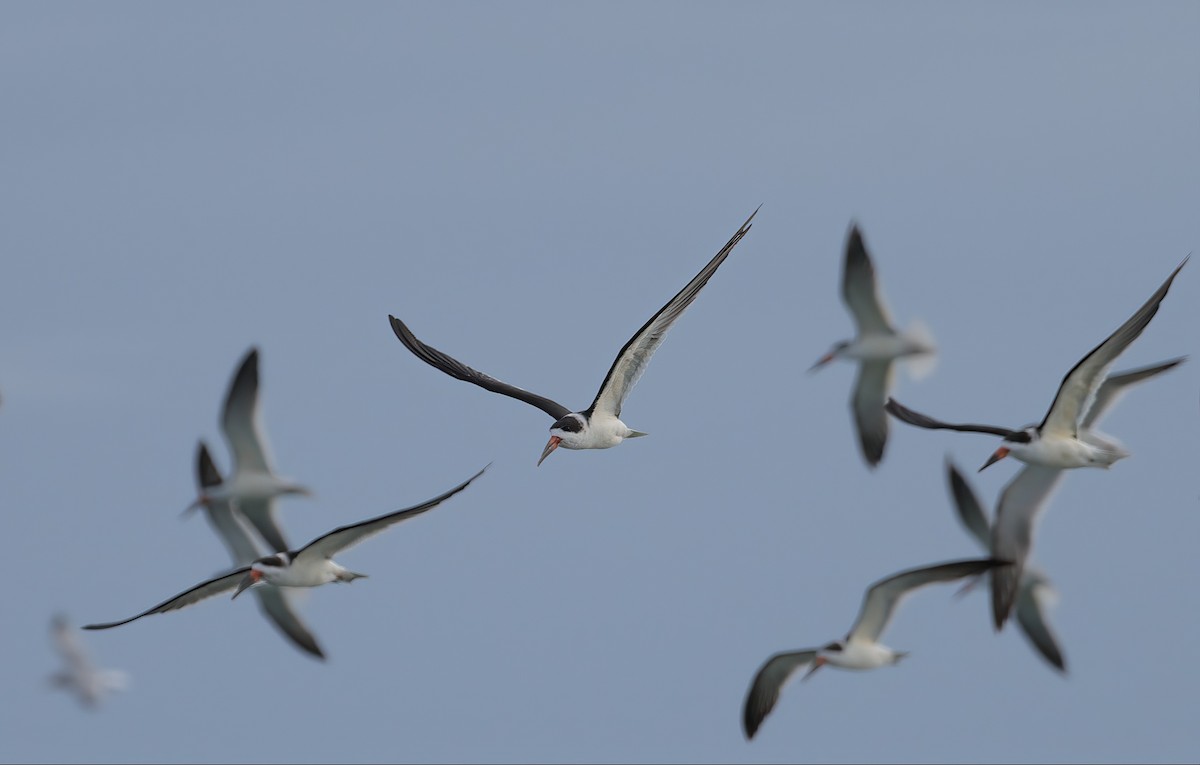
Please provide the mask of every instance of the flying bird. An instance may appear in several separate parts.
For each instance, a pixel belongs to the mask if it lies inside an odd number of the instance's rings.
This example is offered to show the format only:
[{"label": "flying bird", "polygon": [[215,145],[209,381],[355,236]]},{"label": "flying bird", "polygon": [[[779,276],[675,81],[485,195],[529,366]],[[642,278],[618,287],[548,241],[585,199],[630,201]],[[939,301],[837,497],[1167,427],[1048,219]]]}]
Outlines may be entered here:
[{"label": "flying bird", "polygon": [[[1045,616],[1045,608],[1054,591],[1051,582],[1042,572],[1031,567],[1025,567],[1019,578],[1015,603],[1017,621],[1031,644],[1045,660],[1061,672],[1067,672],[1064,654]],[[991,525],[980,501],[958,469],[947,459],[947,473],[958,518],[969,533],[985,551],[990,550],[991,538]]]},{"label": "flying bird", "polygon": [[1128,454],[1117,442],[1092,433],[1090,438],[1080,437],[1080,421],[1114,361],[1143,331],[1157,312],[1174,279],[1187,261],[1186,257],[1144,305],[1113,333],[1078,362],[1064,377],[1053,402],[1041,423],[1016,430],[990,425],[947,423],[916,412],[889,398],[885,408],[898,419],[921,428],[986,433],[1003,437],[1002,444],[981,467],[980,471],[1009,455],[1028,464],[1057,469],[1085,467],[1108,467]]},{"label": "flying bird", "polygon": [[175,611],[233,589],[235,598],[246,589],[259,585],[282,587],[314,587],[335,582],[349,582],[367,575],[350,571],[332,560],[332,556],[398,523],[426,512],[463,490],[487,470],[487,466],[481,471],[449,491],[418,505],[338,528],[315,539],[302,548],[261,558],[249,565],[201,583],[135,616],[115,622],[85,625],[83,629],[94,630],[107,629],[123,625],[148,615]]},{"label": "flying bird", "polygon": [[60,614],[52,618],[51,631],[55,646],[65,663],[66,667],[49,678],[53,686],[73,691],[84,707],[95,708],[109,692],[127,688],[129,684],[128,674],[119,670],[101,669],[93,664],[64,616]]},{"label": "flying bird", "polygon": [[873,265],[858,225],[852,223],[846,240],[842,281],[842,297],[854,320],[857,334],[853,340],[839,341],[809,369],[810,373],[838,358],[858,361],[859,369],[850,402],[858,434],[861,453],[868,466],[874,468],[882,459],[888,435],[888,424],[884,404],[893,381],[893,361],[910,356],[927,356],[927,362],[914,368],[914,373],[923,374],[929,370],[936,352],[931,335],[921,322],[913,322],[904,334],[896,330],[882,296]]},{"label": "flying bird", "polygon": [[[1002,490],[990,536],[990,550],[993,555],[1013,562],[1013,566],[991,572],[991,586],[993,618],[996,629],[1000,629],[1010,615],[1019,592],[1022,572],[1031,547],[1034,523],[1056,489],[1064,473],[1063,468],[1031,463],[1025,465]],[[1167,371],[1186,360],[1182,357],[1127,371],[1106,378],[1083,414],[1078,427],[1078,438],[1084,444],[1096,444],[1098,448],[1123,457],[1129,454],[1115,439],[1099,432],[1096,426],[1128,386]]]},{"label": "flying bird", "polygon": [[221,422],[223,432],[233,454],[234,470],[227,480],[204,488],[188,510],[216,502],[229,502],[247,519],[275,552],[287,551],[289,546],[275,518],[274,498],[284,495],[311,495],[309,489],[276,474],[271,465],[268,444],[263,432],[259,399],[258,348],[251,348],[245,356],[229,386],[224,405]]},{"label": "flying bird", "polygon": [[799,668],[810,667],[802,679],[806,680],[825,664],[845,669],[864,670],[898,663],[908,653],[893,650],[878,641],[889,623],[900,600],[914,590],[933,583],[948,582],[975,575],[1008,563],[997,559],[985,558],[956,561],[903,571],[876,582],[867,590],[856,621],[845,638],[819,647],[775,654],[764,663],[755,676],[744,704],[743,723],[746,738],[751,739],[776,703],[783,687]]},{"label": "flying bird", "polygon": [[538,461],[538,465],[559,446],[569,449],[600,449],[614,447],[625,439],[647,435],[629,428],[619,419],[624,401],[643,373],[651,358],[663,341],[668,330],[691,303],[750,228],[757,208],[729,241],[700,271],[692,280],[645,323],[627,342],[616,357],[591,405],[582,411],[573,411],[553,400],[501,381],[466,365],[419,340],[402,321],[389,314],[391,326],[399,340],[417,357],[448,375],[491,391],[523,401],[544,411],[555,420],[550,429],[551,435]]},{"label": "flying bird", "polygon": [[[228,499],[212,498],[204,506],[206,516],[213,529],[227,548],[235,566],[241,567],[248,566],[263,557],[254,533]],[[309,629],[296,613],[287,591],[277,587],[264,587],[254,589],[263,614],[275,624],[278,629],[301,649],[314,656],[324,659],[324,653]],[[222,477],[215,465],[205,443],[200,441],[197,447],[197,479],[201,493],[222,483]]]}]

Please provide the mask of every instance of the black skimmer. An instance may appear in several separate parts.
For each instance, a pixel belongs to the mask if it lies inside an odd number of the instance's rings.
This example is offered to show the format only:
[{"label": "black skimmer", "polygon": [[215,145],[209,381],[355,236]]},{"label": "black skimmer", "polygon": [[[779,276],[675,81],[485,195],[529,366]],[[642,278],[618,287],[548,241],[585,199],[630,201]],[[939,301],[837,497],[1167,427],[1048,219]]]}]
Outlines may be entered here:
[{"label": "black skimmer", "polygon": [[984,558],[957,561],[906,570],[875,582],[867,590],[856,621],[844,639],[821,647],[778,653],[768,659],[758,671],[751,685],[744,706],[743,722],[746,738],[752,738],[777,701],[782,688],[798,669],[805,666],[811,667],[802,679],[806,680],[825,664],[845,669],[866,670],[898,663],[907,653],[893,650],[878,641],[889,623],[900,600],[909,593],[925,585],[952,581],[980,574],[995,567],[1008,565],[1006,561]]},{"label": "black skimmer", "polygon": [[[1066,673],[1066,665],[1063,653],[1045,615],[1045,609],[1054,596],[1053,586],[1043,572],[1026,565],[1019,578],[1015,600],[1016,616],[1019,625],[1031,644],[1047,662],[1061,672]],[[991,525],[980,501],[958,469],[947,459],[947,473],[958,518],[969,533],[986,552],[991,548]]]},{"label": "black skimmer", "polygon": [[857,224],[852,224],[846,239],[842,283],[842,297],[854,320],[857,332],[855,339],[839,341],[809,369],[811,373],[839,357],[859,362],[859,371],[850,402],[858,434],[862,455],[869,467],[874,468],[882,459],[888,435],[888,424],[884,404],[893,381],[893,361],[910,356],[927,356],[928,363],[920,365],[914,371],[920,373],[929,372],[936,351],[930,334],[922,323],[914,321],[905,333],[896,330],[885,305],[872,262]]},{"label": "black skimmer", "polygon": [[[235,566],[243,568],[264,557],[255,539],[254,534],[228,499],[211,498],[204,506],[206,516],[214,530],[227,548]],[[296,613],[287,591],[272,586],[255,589],[261,611],[297,646],[311,655],[324,659],[324,653],[308,628]],[[223,480],[203,441],[197,445],[197,478],[201,493],[221,484]]]},{"label": "black skimmer", "polygon": [[262,430],[259,397],[258,349],[252,347],[245,356],[229,386],[222,415],[221,425],[234,457],[234,470],[228,480],[204,489],[188,510],[211,502],[230,501],[254,527],[275,552],[286,552],[289,546],[274,517],[274,498],[284,495],[311,495],[310,489],[277,475],[272,469],[267,442]]},{"label": "black skimmer", "polygon": [[985,433],[1002,436],[1003,443],[982,466],[982,470],[1009,455],[1028,464],[1058,469],[1085,467],[1108,467],[1128,454],[1116,442],[1096,437],[1085,439],[1079,437],[1080,419],[1114,361],[1144,330],[1156,313],[1175,277],[1187,262],[1186,257],[1145,304],[1114,332],[1078,362],[1063,378],[1053,403],[1041,423],[1016,430],[990,425],[946,423],[916,412],[889,398],[885,408],[900,420],[922,428]]},{"label": "black skimmer", "polygon": [[426,512],[463,490],[486,471],[486,467],[469,479],[441,495],[415,506],[338,528],[315,539],[301,549],[260,558],[251,564],[201,583],[135,616],[115,622],[85,625],[82,629],[99,630],[120,626],[152,614],[164,613],[181,609],[230,590],[235,590],[233,598],[254,585],[270,585],[280,587],[314,587],[335,582],[349,582],[367,575],[350,571],[332,560],[332,556],[396,524]]},{"label": "black skimmer", "polygon": [[[1031,463],[1025,465],[1001,491],[990,538],[990,550],[993,555],[1014,562],[1012,567],[991,572],[991,584],[993,616],[996,629],[1000,629],[1012,611],[1018,592],[1025,561],[1031,548],[1034,523],[1056,489],[1063,475],[1064,468]],[[1097,428],[1099,421],[1115,403],[1126,387],[1166,371],[1184,361],[1183,357],[1127,371],[1106,378],[1082,416],[1077,431],[1080,443],[1097,445],[1098,450],[1124,457],[1129,453],[1113,438],[1100,433]]]},{"label": "black skimmer", "polygon": [[750,228],[757,208],[729,241],[701,270],[692,280],[645,323],[624,346],[616,357],[591,405],[584,410],[575,412],[552,400],[501,381],[468,366],[419,340],[402,321],[389,314],[389,319],[396,336],[417,357],[448,375],[491,391],[526,402],[549,414],[555,421],[550,430],[551,436],[538,461],[538,465],[559,446],[569,449],[600,449],[614,447],[625,439],[647,435],[630,429],[619,419],[623,402],[636,383],[672,325],[692,302]]},{"label": "black skimmer", "polygon": [[55,645],[66,665],[64,669],[51,676],[50,681],[55,686],[73,691],[85,707],[96,708],[109,692],[127,688],[129,684],[128,675],[120,670],[100,669],[93,664],[64,617],[57,614],[52,620],[51,629]]}]

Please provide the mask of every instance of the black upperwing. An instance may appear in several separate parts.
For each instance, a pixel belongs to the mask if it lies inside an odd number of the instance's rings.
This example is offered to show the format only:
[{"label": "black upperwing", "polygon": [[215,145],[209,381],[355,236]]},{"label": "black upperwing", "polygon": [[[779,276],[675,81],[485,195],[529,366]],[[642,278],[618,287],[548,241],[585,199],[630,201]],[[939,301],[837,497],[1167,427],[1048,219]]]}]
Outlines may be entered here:
[{"label": "black upperwing", "polygon": [[392,315],[388,315],[391,326],[398,339],[417,357],[439,370],[457,379],[474,384],[487,390],[523,401],[536,407],[547,413],[556,421],[565,415],[571,413],[570,409],[548,398],[535,394],[513,385],[501,381],[466,365],[417,339],[404,323]]}]

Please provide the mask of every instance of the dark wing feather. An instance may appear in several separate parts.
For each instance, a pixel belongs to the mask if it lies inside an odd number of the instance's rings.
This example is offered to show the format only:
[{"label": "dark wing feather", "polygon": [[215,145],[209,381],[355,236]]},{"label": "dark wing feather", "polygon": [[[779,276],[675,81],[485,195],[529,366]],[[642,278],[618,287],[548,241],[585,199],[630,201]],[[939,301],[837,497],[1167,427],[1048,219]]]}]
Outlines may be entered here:
[{"label": "dark wing feather", "polygon": [[1084,357],[1064,376],[1053,402],[1039,427],[1043,431],[1076,435],[1081,413],[1086,413],[1109,368],[1116,359],[1143,331],[1157,312],[1175,277],[1187,262],[1186,257],[1157,290],[1128,320]]},{"label": "dark wing feather", "polygon": [[663,341],[668,330],[690,304],[751,227],[751,222],[758,210],[757,208],[722,249],[702,268],[700,272],[657,312],[630,338],[617,355],[591,405],[586,411],[589,415],[598,409],[619,418],[624,399],[632,389],[644,371],[654,353]]},{"label": "dark wing feather", "polygon": [[892,398],[888,398],[884,408],[899,420],[918,427],[928,429],[945,429],[963,432],[973,432],[984,433],[1006,437],[1012,436],[1019,432],[996,426],[991,426],[979,424],[955,424],[944,422],[916,412],[900,404]]},{"label": "dark wing feather", "polygon": [[415,506],[356,523],[341,527],[317,538],[295,553],[293,557],[297,559],[304,555],[318,555],[324,558],[330,558],[335,554],[385,530],[395,524],[428,511],[463,490],[486,471],[486,467],[459,485],[440,495]]},{"label": "dark wing feather", "polygon": [[748,692],[743,711],[743,726],[747,739],[752,739],[763,721],[776,704],[783,687],[798,668],[814,662],[818,652],[813,649],[799,651],[779,653],[769,658],[757,673]]},{"label": "dark wing feather", "polygon": [[223,575],[203,582],[147,610],[132,617],[119,621],[107,623],[85,625],[81,629],[92,630],[107,629],[123,625],[148,615],[181,609],[235,588],[251,569],[248,565]]},{"label": "dark wing feather", "polygon": [[990,549],[991,529],[987,516],[976,494],[970,487],[965,478],[953,463],[948,458],[946,462],[949,483],[957,514],[962,524],[985,550]]},{"label": "dark wing feather", "polygon": [[275,625],[279,630],[297,646],[308,653],[322,659],[326,656],[304,623],[295,612],[283,588],[268,585],[255,588],[261,610]]},{"label": "dark wing feather", "polygon": [[404,323],[392,315],[389,315],[391,326],[398,339],[417,357],[439,370],[457,379],[474,384],[487,390],[520,400],[539,408],[556,420],[571,412],[568,408],[552,400],[501,381],[468,366],[417,339]]}]

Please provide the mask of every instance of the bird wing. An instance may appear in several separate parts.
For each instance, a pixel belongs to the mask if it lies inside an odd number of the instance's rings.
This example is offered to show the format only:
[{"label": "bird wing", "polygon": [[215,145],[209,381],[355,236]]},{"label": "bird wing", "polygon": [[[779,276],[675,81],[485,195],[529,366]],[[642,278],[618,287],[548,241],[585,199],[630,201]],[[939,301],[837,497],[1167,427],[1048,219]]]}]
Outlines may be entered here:
[{"label": "bird wing", "polygon": [[747,739],[752,739],[762,722],[775,706],[783,687],[798,669],[813,662],[817,655],[815,648],[799,651],[778,653],[768,659],[756,674],[746,697],[743,714],[744,731]]},{"label": "bird wing", "polygon": [[902,421],[921,428],[930,429],[946,429],[964,432],[977,432],[1008,437],[1020,432],[1001,427],[976,424],[954,424],[940,421],[926,415],[921,414],[902,405],[894,399],[889,397],[885,405],[885,410]]},{"label": "bird wing", "polygon": [[1001,628],[1011,612],[1032,543],[1032,529],[1037,516],[1061,480],[1063,473],[1061,469],[1034,464],[1026,464],[1002,491],[997,508],[996,517],[992,527],[990,548],[993,557],[1012,562],[1013,566],[991,571],[991,586],[994,623],[997,630]]},{"label": "bird wing", "polygon": [[[203,507],[210,524],[227,548],[236,566],[248,565],[261,556],[261,552],[239,514],[231,506],[230,502],[211,498]],[[222,484],[223,478],[212,459],[205,442],[200,440],[197,447],[197,481],[202,490]]]},{"label": "bird wing", "polygon": [[276,520],[274,510],[275,502],[273,498],[262,499],[239,497],[234,502],[234,507],[258,532],[274,552],[286,552],[290,549],[283,533]]},{"label": "bird wing", "polygon": [[349,525],[340,527],[322,536],[315,539],[295,554],[294,558],[298,561],[301,556],[319,556],[326,559],[361,542],[367,538],[383,531],[395,524],[428,511],[463,490],[486,471],[486,466],[473,476],[457,486],[438,496],[415,506]]},{"label": "bird wing", "polygon": [[211,500],[204,507],[211,525],[227,548],[235,565],[239,566],[248,565],[259,558],[262,553],[242,518],[232,507],[229,501]]},{"label": "bird wing", "polygon": [[751,222],[758,210],[756,209],[729,241],[700,271],[693,279],[645,323],[626,343],[616,357],[587,413],[599,411],[619,418],[623,402],[640,378],[654,353],[662,343],[668,330],[695,298],[738,243],[751,228]]},{"label": "bird wing", "polygon": [[951,493],[959,519],[967,530],[985,550],[990,549],[991,528],[985,512],[976,494],[969,485],[965,478],[953,463],[948,458],[946,464]]},{"label": "bird wing", "polygon": [[203,489],[219,485],[223,482],[223,478],[211,456],[206,444],[202,439],[197,442],[196,459],[196,472],[197,484]]},{"label": "bird wing", "polygon": [[301,649],[323,660],[325,655],[306,625],[295,612],[289,600],[289,595],[282,587],[264,586],[253,589],[257,594],[261,610],[276,626],[283,634],[289,638]]},{"label": "bird wing", "polygon": [[1187,357],[1180,357],[1163,362],[1109,375],[1099,387],[1093,401],[1084,414],[1079,427],[1083,430],[1091,430],[1116,402],[1128,386],[1142,381],[1166,371],[1185,361]]},{"label": "bird wing", "polygon": [[548,398],[535,394],[513,385],[501,381],[466,365],[417,339],[404,323],[392,315],[388,315],[391,326],[398,339],[417,357],[439,370],[457,379],[474,384],[487,390],[526,402],[544,411],[556,420],[571,412],[568,408]]},{"label": "bird wing", "polygon": [[271,473],[269,450],[262,432],[261,417],[258,405],[259,380],[257,348],[250,348],[228,389],[222,417],[222,429],[233,453],[237,472],[246,470]]},{"label": "bird wing", "polygon": [[119,621],[107,623],[85,625],[81,629],[92,630],[107,629],[123,625],[148,615],[167,612],[181,609],[235,588],[251,569],[248,565],[199,584],[149,609],[132,617]]},{"label": "bird wing", "polygon": [[899,601],[911,591],[930,584],[951,581],[977,574],[1000,565],[1003,561],[987,558],[956,561],[903,571],[878,581],[867,590],[858,616],[846,639],[877,641],[888,624]]},{"label": "bird wing", "polygon": [[846,240],[842,286],[842,296],[854,319],[859,336],[870,334],[896,334],[880,290],[872,261],[869,256],[860,229],[853,223]]},{"label": "bird wing", "polygon": [[852,394],[851,403],[862,454],[870,467],[876,466],[882,459],[888,436],[888,419],[884,407],[884,401],[893,378],[893,364],[890,360],[878,361],[860,361],[858,374]]},{"label": "bird wing", "polygon": [[1016,618],[1022,630],[1033,646],[1046,660],[1060,671],[1065,672],[1066,666],[1062,652],[1044,614],[1043,604],[1039,598],[1039,589],[1044,583],[1037,578],[1026,576],[1022,582],[1016,602]]},{"label": "bird wing", "polygon": [[1087,412],[1091,405],[1091,401],[1112,363],[1143,331],[1157,312],[1175,277],[1187,262],[1186,257],[1150,298],[1125,322],[1107,338],[1078,362],[1064,377],[1053,402],[1039,427],[1043,431],[1075,438],[1081,414]]}]

